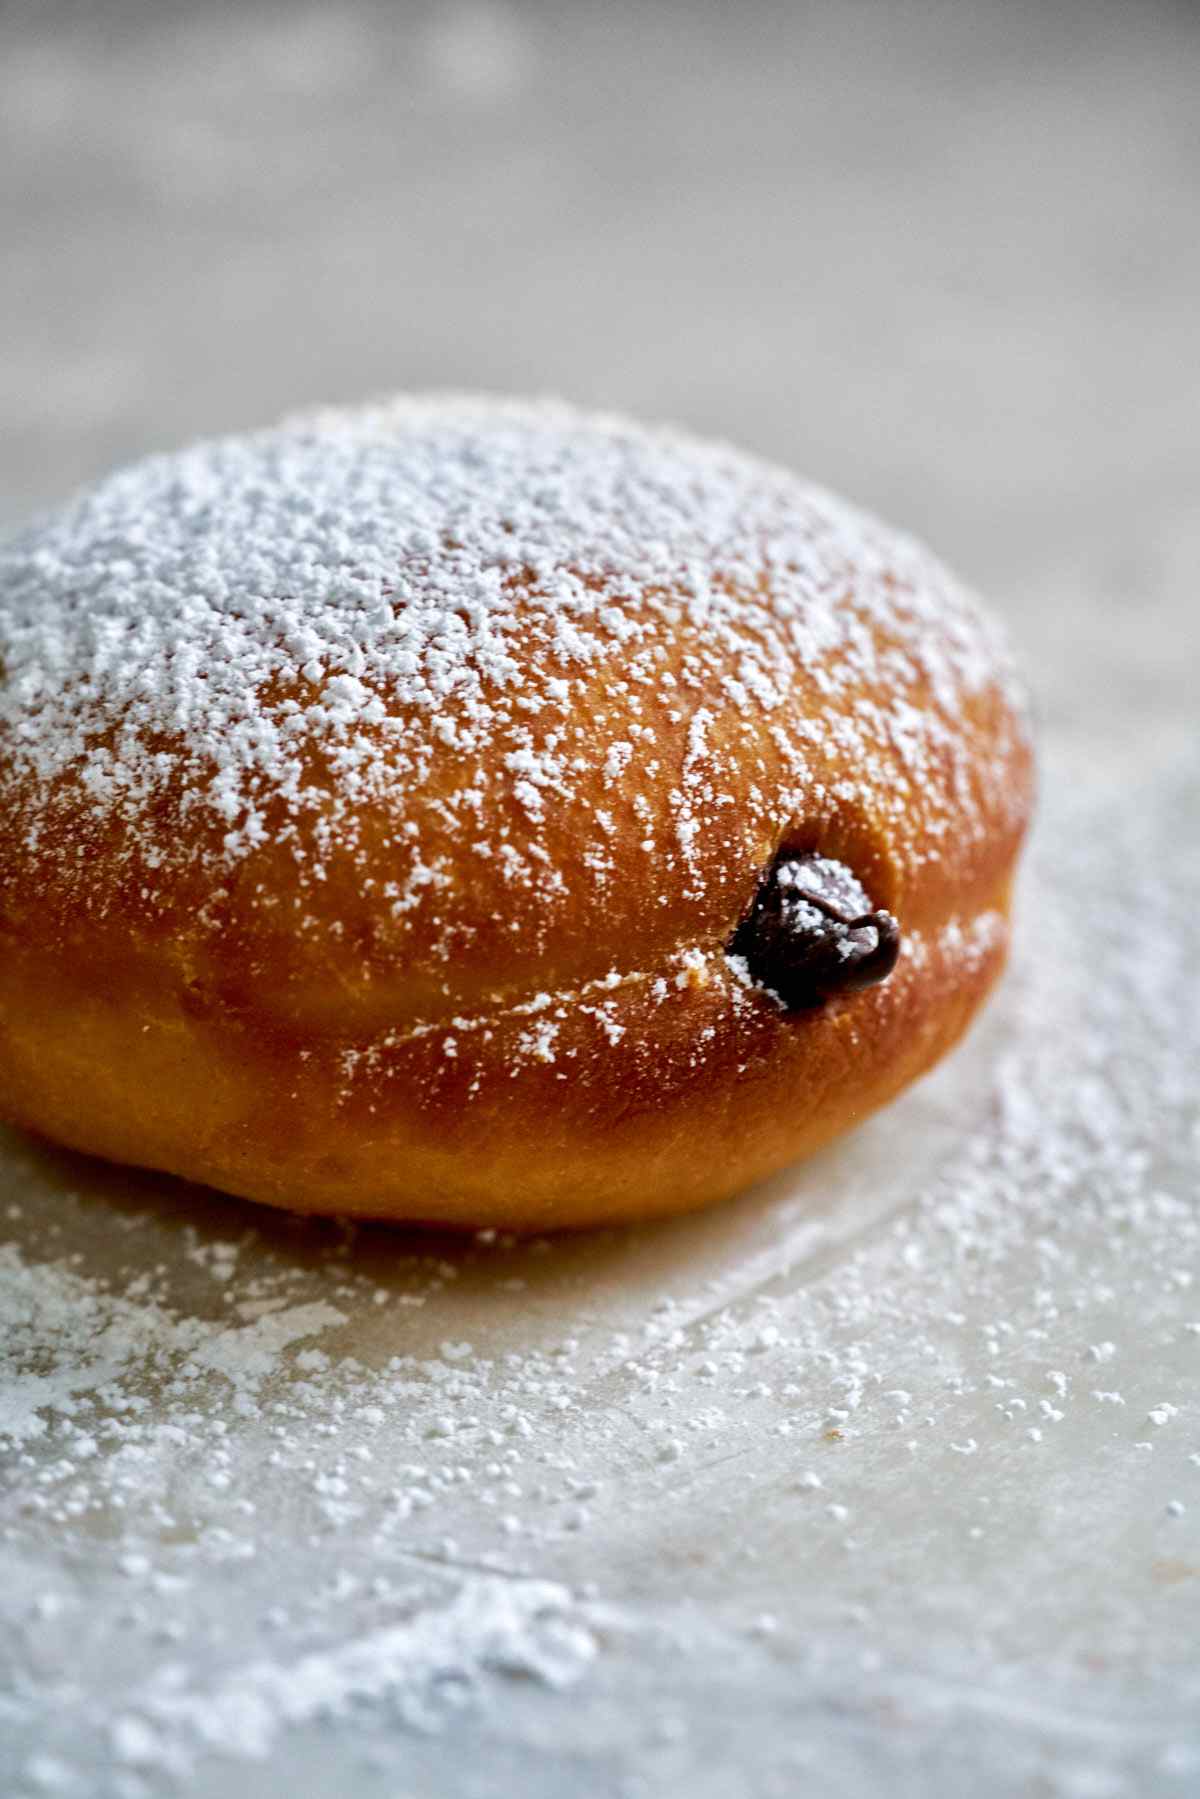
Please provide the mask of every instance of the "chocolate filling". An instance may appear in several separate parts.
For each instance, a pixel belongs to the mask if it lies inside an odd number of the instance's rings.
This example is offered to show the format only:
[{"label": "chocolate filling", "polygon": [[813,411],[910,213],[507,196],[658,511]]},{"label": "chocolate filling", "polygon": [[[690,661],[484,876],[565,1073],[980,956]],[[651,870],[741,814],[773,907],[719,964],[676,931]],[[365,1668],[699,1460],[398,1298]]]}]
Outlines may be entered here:
[{"label": "chocolate filling", "polygon": [[862,892],[848,868],[817,855],[779,855],[764,879],[752,907],[729,943],[729,953],[744,958],[752,979],[774,992],[789,1010],[812,1009],[841,994],[856,992],[887,979],[896,964],[900,946],[898,921],[886,910],[860,912],[852,900],[847,906],[847,892]]}]

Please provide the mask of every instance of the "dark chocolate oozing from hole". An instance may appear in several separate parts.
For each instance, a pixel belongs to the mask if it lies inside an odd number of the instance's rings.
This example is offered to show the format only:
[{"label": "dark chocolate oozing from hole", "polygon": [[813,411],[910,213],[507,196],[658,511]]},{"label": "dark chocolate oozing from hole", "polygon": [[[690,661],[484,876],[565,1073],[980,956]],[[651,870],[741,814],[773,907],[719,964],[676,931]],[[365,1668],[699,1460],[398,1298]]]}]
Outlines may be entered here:
[{"label": "dark chocolate oozing from hole", "polygon": [[781,854],[762,882],[752,907],[729,943],[729,953],[744,959],[752,980],[774,992],[789,1010],[812,1009],[839,995],[853,993],[885,980],[895,967],[900,947],[900,927],[891,912],[870,909],[869,900],[851,871],[845,865],[815,854],[795,855]]}]

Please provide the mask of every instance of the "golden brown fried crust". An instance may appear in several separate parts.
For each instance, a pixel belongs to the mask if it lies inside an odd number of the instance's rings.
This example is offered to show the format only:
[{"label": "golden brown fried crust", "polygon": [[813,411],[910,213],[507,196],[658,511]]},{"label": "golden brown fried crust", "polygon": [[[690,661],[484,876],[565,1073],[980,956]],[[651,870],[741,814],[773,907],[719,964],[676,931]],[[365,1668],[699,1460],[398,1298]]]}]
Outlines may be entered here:
[{"label": "golden brown fried crust", "polygon": [[[997,908],[966,930],[907,940],[904,960],[886,985],[791,1016],[760,992],[743,990],[723,958],[667,974],[660,997],[649,974],[531,1011],[487,1012],[450,1036],[437,1027],[365,1050],[288,1031],[260,1014],[208,1009],[164,988],[146,966],[94,957],[52,958],[27,946],[5,958],[0,974],[0,1058],[4,1113],[16,1122],[107,1158],[157,1167],[283,1208],[479,1228],[548,1230],[685,1210],[723,1198],[859,1123],[940,1058],[956,1041],[999,973],[1008,941],[1005,912]],[[541,1026],[556,1025],[553,1062],[517,1055],[517,1043]]]},{"label": "golden brown fried crust", "polygon": [[[555,619],[527,569],[506,578],[510,650],[525,681],[495,697],[486,733],[456,732],[453,695],[435,716],[377,682],[385,719],[304,739],[303,804],[259,781],[260,838],[230,855],[225,822],[195,799],[208,777],[188,743],[167,730],[138,748],[176,771],[131,807],[97,801],[86,758],[120,753],[126,719],[111,718],[81,756],[48,776],[0,735],[0,1116],[80,1149],[169,1171],[280,1207],[480,1228],[548,1229],[687,1209],[720,1199],[853,1126],[935,1062],[957,1040],[1003,966],[1010,884],[1032,801],[1032,754],[999,652],[944,569],[864,520],[868,575],[849,569],[836,602],[849,633],[825,649],[797,612],[795,567],[741,593],[713,566],[737,627],[724,635],[670,585],[622,588],[617,635],[590,658],[556,653]],[[887,984],[790,1015],[726,958],[728,942],[780,849],[841,860],[904,933],[900,963]],[[498,771],[529,755],[532,731],[567,777],[531,797]],[[299,666],[254,695],[264,720],[314,703]],[[743,684],[758,652],[782,688],[764,699]],[[820,533],[822,500],[798,488],[798,518]],[[376,784],[353,787],[348,754],[372,765]],[[586,592],[588,569],[566,569]]]},{"label": "golden brown fried crust", "polygon": [[[818,803],[773,829],[748,798],[697,837],[700,870],[651,862],[638,846],[645,819],[626,819],[612,852],[620,875],[597,904],[595,883],[568,875],[566,896],[487,888],[488,870],[447,830],[440,851],[455,869],[441,906],[455,949],[449,963],[411,920],[382,913],[361,881],[362,853],[329,860],[326,881],[302,888],[292,853],[270,840],[232,876],[197,826],[183,878],[144,868],[117,823],[99,827],[83,795],[61,796],[40,852],[27,849],[28,804],[10,779],[0,847],[0,1113],[81,1150],[163,1169],[287,1209],[482,1227],[547,1229],[686,1209],[720,1199],[852,1127],[930,1066],[956,1041],[996,977],[1006,952],[1008,887],[1031,799],[1031,754],[1000,692],[991,689],[954,721],[955,760],[922,792],[882,755],[872,763],[872,789],[825,746]],[[780,845],[843,860],[903,925],[902,963],[887,985],[794,1016],[737,980],[722,951]],[[665,815],[686,749],[686,725],[658,715],[659,791],[640,785]],[[753,720],[753,787],[768,792],[789,779],[777,741]],[[817,672],[798,668],[785,725],[824,705]],[[558,867],[572,870],[570,816],[554,849]],[[724,766],[750,769],[736,726]],[[972,828],[930,830],[958,810]],[[551,1028],[552,1061],[538,1058],[539,1032]],[[363,839],[387,834],[367,809]],[[843,775],[853,779],[849,804],[835,797]],[[598,770],[592,797],[613,803]]]}]

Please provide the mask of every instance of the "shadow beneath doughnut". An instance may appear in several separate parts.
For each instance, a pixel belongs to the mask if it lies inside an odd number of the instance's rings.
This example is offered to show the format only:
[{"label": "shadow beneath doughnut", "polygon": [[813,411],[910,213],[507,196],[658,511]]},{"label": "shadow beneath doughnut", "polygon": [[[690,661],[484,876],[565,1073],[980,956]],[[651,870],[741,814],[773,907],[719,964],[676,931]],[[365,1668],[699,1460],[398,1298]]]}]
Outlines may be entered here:
[{"label": "shadow beneath doughnut", "polygon": [[484,1357],[544,1349],[569,1339],[584,1356],[658,1312],[679,1325],[806,1284],[921,1193],[987,1110],[996,1052],[1011,1007],[1002,999],[958,1054],[881,1115],[838,1144],[706,1213],[530,1240],[490,1234],[468,1237],[431,1230],[298,1216],[253,1205],[161,1174],[107,1164],[18,1133],[0,1130],[0,1238],[27,1263],[56,1262],[105,1292],[145,1295],[170,1315],[234,1323],[273,1305],[326,1302],[346,1321],[319,1338],[326,1353],[379,1367],[396,1355],[436,1355],[445,1342],[465,1341]]}]

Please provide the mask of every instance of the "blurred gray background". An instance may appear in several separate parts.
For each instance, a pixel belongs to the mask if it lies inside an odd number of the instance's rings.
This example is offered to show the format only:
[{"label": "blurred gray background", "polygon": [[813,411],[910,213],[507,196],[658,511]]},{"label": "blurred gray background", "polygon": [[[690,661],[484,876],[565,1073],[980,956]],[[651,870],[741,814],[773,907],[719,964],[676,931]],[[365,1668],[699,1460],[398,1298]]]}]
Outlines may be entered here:
[{"label": "blurred gray background", "polygon": [[1127,611],[1164,605],[1163,590],[1200,559],[1200,16],[1190,5],[1089,3],[736,5],[448,0],[443,4],[55,5],[0,6],[0,526],[140,451],[259,422],[305,402],[442,384],[543,391],[678,421],[786,460],[924,534],[1039,635],[1044,595],[1086,593],[1125,643]]}]

